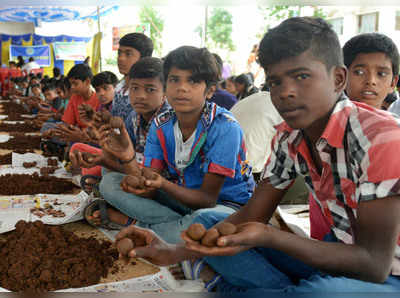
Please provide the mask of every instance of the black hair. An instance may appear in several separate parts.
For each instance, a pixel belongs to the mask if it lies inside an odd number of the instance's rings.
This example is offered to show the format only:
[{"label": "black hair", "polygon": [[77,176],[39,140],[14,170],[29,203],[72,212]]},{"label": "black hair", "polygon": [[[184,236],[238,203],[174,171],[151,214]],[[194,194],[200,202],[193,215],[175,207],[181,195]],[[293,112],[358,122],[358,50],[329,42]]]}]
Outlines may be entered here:
[{"label": "black hair", "polygon": [[219,73],[217,63],[215,59],[211,53],[205,48],[199,48],[191,46],[182,46],[170,52],[166,57],[164,63],[164,74],[165,78],[168,78],[168,75],[172,67],[175,67],[179,69],[192,71],[192,76],[194,80],[199,81],[205,81],[207,89],[213,85],[216,85],[219,80]]},{"label": "black hair", "polygon": [[243,73],[238,76],[235,77],[234,82],[237,83],[241,84],[245,86],[245,91],[251,84],[252,86],[252,82],[251,79],[248,74]]},{"label": "black hair", "polygon": [[42,86],[39,84],[32,84],[31,86],[31,90],[32,89],[36,87],[40,88]]},{"label": "black hair", "polygon": [[53,75],[54,77],[58,77],[61,73],[60,68],[56,67],[54,67],[53,70]]},{"label": "black hair", "polygon": [[56,85],[51,83],[47,83],[49,84],[45,84],[42,88],[42,91],[43,93],[49,90],[54,90],[56,89]]},{"label": "black hair", "polygon": [[132,66],[129,72],[129,78],[131,79],[140,78],[138,79],[149,78],[159,78],[160,82],[164,85],[165,81],[163,70],[163,63],[161,59],[153,57],[146,57],[139,60],[134,64]]},{"label": "black hair", "polygon": [[14,61],[9,61],[9,66],[13,65],[16,66],[16,62]]},{"label": "black hair", "polygon": [[144,34],[143,33],[139,33],[135,32],[137,33],[130,33],[123,36],[119,41],[119,45],[133,48],[140,52],[141,56],[141,58],[151,56],[154,48],[152,40]]},{"label": "black hair", "polygon": [[64,93],[70,90],[71,86],[70,82],[69,82],[68,78],[64,77],[65,78],[61,78],[61,79],[56,81],[55,86],[56,84],[56,88],[59,88],[64,91]]},{"label": "black hair", "polygon": [[118,79],[115,74],[109,71],[105,71],[99,73],[94,76],[91,82],[92,86],[96,88],[97,87],[107,84],[110,84],[114,86],[115,87],[118,83]]},{"label": "black hair", "polygon": [[388,103],[389,104],[390,104],[397,100],[397,97],[395,92],[391,92],[393,93],[390,93],[385,97],[384,102]]},{"label": "black hair", "polygon": [[343,57],[341,47],[337,35],[332,29],[330,24],[320,18],[304,17],[294,17],[286,20],[276,27],[269,30],[264,36],[259,45],[258,59],[262,67],[266,70],[269,66],[291,57],[297,57],[309,49],[313,57],[325,64],[328,71],[335,66],[343,66]]},{"label": "black hair", "polygon": [[227,80],[228,80],[232,82],[235,82],[236,76],[231,76],[226,79]]},{"label": "black hair", "polygon": [[254,74],[251,72],[249,72],[245,74],[249,77],[250,81],[251,79],[251,84],[253,84],[255,79]]},{"label": "black hair", "polygon": [[28,60],[29,62],[33,62],[34,60],[33,56],[32,58],[31,56]]},{"label": "black hair", "polygon": [[383,34],[377,33],[364,33],[356,36],[347,41],[343,47],[344,63],[348,69],[358,54],[369,53],[382,53],[386,55],[391,61],[392,66],[393,78],[399,74],[399,53],[396,45],[391,38]]},{"label": "black hair", "polygon": [[92,71],[90,67],[88,65],[84,64],[78,64],[71,68],[71,69],[68,73],[68,79],[74,79],[84,81],[89,78],[91,80],[93,77]]}]

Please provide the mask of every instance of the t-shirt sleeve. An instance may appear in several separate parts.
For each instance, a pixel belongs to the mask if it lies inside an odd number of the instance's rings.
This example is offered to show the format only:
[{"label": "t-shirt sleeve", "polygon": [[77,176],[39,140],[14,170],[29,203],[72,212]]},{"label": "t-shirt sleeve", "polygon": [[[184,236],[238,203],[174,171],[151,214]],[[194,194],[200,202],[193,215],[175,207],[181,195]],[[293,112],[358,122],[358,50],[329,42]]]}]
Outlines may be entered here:
[{"label": "t-shirt sleeve", "polygon": [[265,166],[261,177],[264,181],[265,178],[274,188],[281,189],[286,189],[291,186],[297,176],[297,174],[295,170],[294,161],[290,156],[288,144],[287,139],[283,137],[283,133],[277,133],[273,139],[271,147],[271,153],[269,158]]},{"label": "t-shirt sleeve", "polygon": [[68,124],[75,125],[77,122],[73,108],[74,103],[74,99],[72,97],[68,102],[67,106],[62,117],[62,121]]},{"label": "t-shirt sleeve", "polygon": [[362,173],[359,179],[359,201],[366,201],[393,196],[400,195],[400,156],[398,153],[400,146],[400,139],[398,129],[386,129],[371,141],[371,146],[363,157],[360,166],[360,172]]},{"label": "t-shirt sleeve", "polygon": [[243,134],[239,124],[235,120],[231,118],[232,116],[223,114],[220,118],[215,119],[214,122],[208,132],[205,156],[206,160],[203,170],[205,172],[213,173],[232,178],[235,177],[237,166],[242,160],[241,151],[242,145],[244,147]]},{"label": "t-shirt sleeve", "polygon": [[[164,156],[160,140],[157,135],[157,130],[154,121],[151,126],[147,135],[145,148],[144,155],[144,161],[143,163],[145,167],[150,167],[156,169],[162,170],[166,167],[166,163],[164,159]],[[160,136],[165,146],[165,139],[162,138],[164,137],[161,133]]]},{"label": "t-shirt sleeve", "polygon": [[133,127],[134,115],[131,113],[125,120],[125,126],[131,140],[133,145],[135,146],[136,141],[134,129]]}]

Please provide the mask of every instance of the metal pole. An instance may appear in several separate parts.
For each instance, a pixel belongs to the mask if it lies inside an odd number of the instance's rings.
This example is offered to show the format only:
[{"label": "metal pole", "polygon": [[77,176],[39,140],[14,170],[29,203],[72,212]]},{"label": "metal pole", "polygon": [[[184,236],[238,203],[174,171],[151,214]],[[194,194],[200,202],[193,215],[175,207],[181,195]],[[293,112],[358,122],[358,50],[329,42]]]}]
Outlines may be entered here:
[{"label": "metal pole", "polygon": [[[98,29],[98,33],[102,32],[101,31],[100,16],[100,9],[98,5],[97,8],[97,14],[98,20],[97,18]],[[102,73],[102,65],[101,48],[101,39],[100,41],[99,58],[100,73],[101,71]]]}]

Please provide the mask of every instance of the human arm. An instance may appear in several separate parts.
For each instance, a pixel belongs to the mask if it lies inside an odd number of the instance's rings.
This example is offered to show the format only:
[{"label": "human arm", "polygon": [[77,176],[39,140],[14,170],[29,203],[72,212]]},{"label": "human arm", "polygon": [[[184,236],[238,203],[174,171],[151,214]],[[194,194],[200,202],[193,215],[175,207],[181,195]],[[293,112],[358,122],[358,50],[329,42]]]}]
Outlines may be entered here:
[{"label": "human arm", "polygon": [[332,275],[338,275],[378,283],[385,282],[390,272],[398,237],[400,232],[400,220],[398,215],[400,211],[400,197],[396,196],[360,203],[357,212],[357,218],[354,231],[355,235],[353,244],[347,244],[339,242],[324,242],[300,237],[294,234],[279,230],[271,226],[254,222],[237,225],[238,233],[232,235],[219,238],[217,244],[222,248],[207,248],[192,241],[185,236],[188,248],[206,255],[231,255],[237,253],[231,248],[238,247],[267,247],[281,251],[315,268]]}]

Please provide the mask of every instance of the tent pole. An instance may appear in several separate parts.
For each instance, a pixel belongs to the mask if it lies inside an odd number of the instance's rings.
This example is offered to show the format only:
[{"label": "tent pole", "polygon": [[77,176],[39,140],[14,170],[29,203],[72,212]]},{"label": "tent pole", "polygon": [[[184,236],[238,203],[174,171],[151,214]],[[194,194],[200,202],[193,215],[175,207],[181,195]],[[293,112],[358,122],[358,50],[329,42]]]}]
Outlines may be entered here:
[{"label": "tent pole", "polygon": [[[98,5],[97,8],[97,19],[98,29],[98,33],[102,32],[101,31],[100,20],[100,9]],[[99,60],[100,72],[102,72],[102,64],[101,49],[99,49]],[[100,41],[100,48],[101,46],[101,39]]]}]

